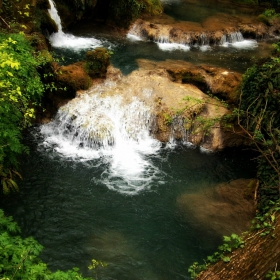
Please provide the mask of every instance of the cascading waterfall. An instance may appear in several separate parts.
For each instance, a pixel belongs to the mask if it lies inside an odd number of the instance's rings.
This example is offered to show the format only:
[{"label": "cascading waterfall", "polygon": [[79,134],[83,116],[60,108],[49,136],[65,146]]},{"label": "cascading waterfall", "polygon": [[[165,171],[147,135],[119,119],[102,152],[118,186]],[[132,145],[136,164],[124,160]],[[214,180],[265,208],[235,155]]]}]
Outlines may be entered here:
[{"label": "cascading waterfall", "polygon": [[68,48],[76,50],[85,49],[89,49],[96,48],[102,46],[102,42],[100,40],[93,38],[77,37],[71,34],[65,33],[63,31],[60,17],[53,1],[54,0],[49,0],[49,1],[51,8],[48,10],[51,17],[55,22],[56,23],[59,31],[50,35],[49,39],[53,47],[60,48]]},{"label": "cascading waterfall", "polygon": [[169,36],[165,36],[167,35],[163,36],[159,36],[155,41],[160,49],[166,51],[171,51],[176,49],[186,51],[190,50],[190,46],[186,44],[182,43],[175,43],[171,42]]},{"label": "cascading waterfall", "polygon": [[152,124],[152,117],[150,108],[141,101],[135,97],[126,100],[120,95],[116,95],[103,97],[102,92],[112,86],[108,81],[107,84],[95,88],[70,101],[64,106],[60,108],[54,120],[48,124],[42,125],[40,131],[44,138],[43,146],[53,149],[58,153],[73,160],[91,161],[98,160],[98,165],[102,161],[106,168],[102,175],[102,183],[109,188],[124,193],[134,194],[149,186],[157,170],[149,163],[148,156],[157,152],[161,145],[158,141],[152,138],[149,134]]},{"label": "cascading waterfall", "polygon": [[[155,33],[152,38],[149,37],[144,23],[140,21],[135,23],[128,32],[127,37],[132,40],[140,40],[147,41],[151,40],[156,43],[161,50],[167,51],[178,50],[189,51],[193,47],[198,48],[203,51],[207,50],[211,48],[210,43],[210,39],[209,34],[203,33],[199,35],[191,32],[189,33],[179,32],[179,36],[176,34],[174,37],[171,33],[173,32],[171,28],[170,30],[165,26],[163,26],[161,31],[161,26],[157,25]],[[241,32],[239,31],[223,35],[219,41],[212,42],[213,45],[216,45],[226,47],[233,46],[231,47],[242,49],[251,49],[259,46],[255,40],[245,40]]]},{"label": "cascading waterfall", "polygon": [[224,47],[232,46],[236,48],[254,48],[258,46],[257,42],[254,40],[245,40],[241,32],[239,31],[237,32],[235,32],[228,34],[223,35],[220,41],[220,45]]}]

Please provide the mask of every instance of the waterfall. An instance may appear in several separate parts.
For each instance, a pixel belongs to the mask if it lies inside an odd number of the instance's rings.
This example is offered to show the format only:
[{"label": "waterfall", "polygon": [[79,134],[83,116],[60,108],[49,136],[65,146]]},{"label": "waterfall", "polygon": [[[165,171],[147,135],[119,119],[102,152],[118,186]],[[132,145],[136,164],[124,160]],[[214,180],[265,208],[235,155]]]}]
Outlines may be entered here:
[{"label": "waterfall", "polygon": [[160,49],[164,51],[172,51],[177,49],[178,50],[188,51],[190,50],[190,46],[186,44],[182,43],[177,43],[171,42],[169,36],[167,35],[162,35],[155,39],[155,41]]},{"label": "waterfall", "polygon": [[256,41],[254,40],[245,40],[241,32],[239,31],[237,32],[231,32],[233,33],[223,35],[220,41],[220,45],[224,47],[232,46],[233,47],[241,49],[249,49],[256,48],[258,45]]},{"label": "waterfall", "polygon": [[53,1],[51,0],[49,0],[49,3],[51,7],[48,11],[51,17],[55,22],[57,26],[58,30],[58,32],[63,32],[62,30],[62,26],[60,16],[59,18],[58,12],[55,6]]},{"label": "waterfall", "polygon": [[149,155],[156,154],[161,147],[161,143],[150,136],[150,132],[153,121],[151,110],[145,103],[136,97],[129,96],[130,92],[128,88],[125,96],[119,94],[104,96],[104,91],[108,91],[112,86],[112,82],[108,82],[100,86],[95,87],[61,107],[53,121],[40,127],[40,132],[44,139],[41,145],[44,149],[53,150],[60,156],[73,160],[91,163],[95,160],[99,164],[104,164],[107,168],[102,175],[102,183],[106,185],[109,189],[114,189],[120,192],[132,194],[146,188],[154,178],[153,174],[158,171],[150,164],[148,159]]},{"label": "waterfall", "polygon": [[50,35],[49,39],[53,47],[60,48],[68,48],[76,50],[85,49],[90,49],[100,47],[102,46],[102,42],[100,40],[93,38],[78,37],[68,33],[64,33],[62,28],[61,19],[56,8],[54,3],[53,0],[49,0],[50,5],[51,7],[48,11],[51,17],[55,22],[56,23],[59,31]]},{"label": "waterfall", "polygon": [[200,35],[195,32],[183,32],[182,30],[173,28],[167,25],[153,24],[152,26],[147,22],[140,20],[135,22],[127,34],[127,38],[136,41],[142,40],[145,41],[152,41],[156,43],[161,50],[166,51],[180,50],[184,51],[188,51],[192,48],[198,48],[202,51],[205,51],[211,49],[210,43],[211,41],[211,45],[217,45],[225,47],[232,47],[242,49],[251,49],[259,46],[255,40],[245,40],[241,32],[240,31],[227,34],[224,34],[221,38],[219,43],[216,37],[213,41],[213,37],[211,40],[211,33],[207,33],[203,32]]}]

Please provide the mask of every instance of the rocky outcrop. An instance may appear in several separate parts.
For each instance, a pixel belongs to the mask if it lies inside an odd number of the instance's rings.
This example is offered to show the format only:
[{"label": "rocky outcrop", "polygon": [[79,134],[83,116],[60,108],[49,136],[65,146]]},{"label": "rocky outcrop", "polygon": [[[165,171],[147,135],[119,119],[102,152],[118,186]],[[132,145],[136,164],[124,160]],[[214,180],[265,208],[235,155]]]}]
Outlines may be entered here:
[{"label": "rocky outcrop", "polygon": [[[200,145],[211,150],[220,150],[227,146],[234,146],[243,143],[242,137],[236,136],[236,141],[225,142],[227,133],[221,124],[222,117],[228,114],[229,110],[218,100],[207,95],[195,86],[191,84],[183,84],[173,82],[168,72],[164,68],[150,69],[140,69],[127,76],[122,76],[121,73],[112,67],[109,67],[107,75],[106,84],[110,83],[110,87],[104,85],[103,96],[119,94],[128,102],[135,96],[152,109],[151,129],[151,133],[154,137],[163,142],[167,142],[171,140],[189,141],[196,145]],[[99,86],[103,88],[101,83]]]},{"label": "rocky outcrop", "polygon": [[[157,137],[162,141],[168,141],[171,127],[174,139],[182,140],[184,133],[188,132],[188,140],[194,144],[203,146],[204,148],[212,150],[219,150],[225,147],[231,147],[244,145],[248,145],[249,143],[244,136],[242,131],[235,125],[233,120],[226,124],[221,122],[224,116],[228,116],[230,112],[224,105],[223,102],[219,102],[217,99],[205,94],[205,98],[203,103],[193,105],[198,101],[196,96],[188,97],[189,101],[192,97],[193,104],[184,106],[183,100],[177,104],[172,104],[170,108],[159,115],[159,125],[162,129],[158,130]],[[204,65],[199,65],[195,66],[188,62],[167,60],[162,62],[153,62],[141,59],[137,61],[140,68],[151,70],[161,69],[167,72],[171,80],[177,83],[181,83],[190,86],[199,88],[203,92],[208,92],[232,104],[236,104],[238,96],[238,88],[241,81],[241,74],[234,72],[230,72],[222,68],[217,68]],[[192,111],[193,116],[186,114],[189,107],[196,108],[196,111]],[[182,130],[182,123],[186,130]],[[229,128],[225,127],[230,124]]]},{"label": "rocky outcrop", "polygon": [[223,68],[213,67],[209,65],[195,65],[188,62],[182,61],[168,60],[161,62],[153,62],[145,60],[138,60],[139,66],[148,69],[152,69],[161,68],[166,70],[169,74],[172,80],[173,81],[185,84],[192,84],[199,88],[202,92],[208,92],[231,104],[236,104],[238,96],[237,92],[242,78],[241,74],[233,71],[229,71]]},{"label": "rocky outcrop", "polygon": [[130,29],[129,33],[133,35],[137,36],[144,40],[150,40],[156,42],[162,42],[175,43],[189,45],[215,45],[219,44],[224,35],[228,35],[239,30],[237,27],[233,26],[226,29],[215,30],[211,30],[193,25],[192,23],[188,22],[183,23],[161,24],[145,21],[139,18],[133,25]]},{"label": "rocky outcrop", "polygon": [[140,19],[136,20],[130,28],[129,33],[139,37],[143,40],[150,40],[156,42],[164,42],[182,44],[192,46],[197,45],[201,46],[206,45],[217,45],[222,44],[227,41],[232,43],[232,40],[236,40],[234,34],[239,34],[237,40],[245,38],[250,39],[260,39],[278,36],[280,32],[280,20],[276,17],[271,24],[266,24],[253,16],[246,18],[224,14],[216,14],[216,15],[208,18],[200,23],[185,21],[177,21],[165,15],[158,17]]},{"label": "rocky outcrop", "polygon": [[91,78],[97,78],[102,77],[102,78],[106,77],[106,75],[107,69],[110,64],[110,53],[107,49],[103,48],[97,48],[95,49],[87,52],[86,55],[85,69],[88,74]]},{"label": "rocky outcrop", "polygon": [[[110,55],[108,50],[103,48],[99,48],[87,52],[85,61],[76,62],[76,63],[65,66],[61,66],[53,62],[48,66],[50,67],[49,71],[55,73],[52,75],[45,75],[48,77],[45,81],[46,84],[53,85],[50,90],[46,92],[43,101],[44,106],[46,110],[38,114],[37,122],[48,122],[56,113],[59,108],[70,100],[76,97],[76,94],[80,91],[86,90],[93,85],[104,81],[106,77],[107,69],[110,63]],[[51,57],[48,61],[54,61]]]},{"label": "rocky outcrop", "polygon": [[[190,67],[197,76],[200,70],[206,87],[217,89],[224,87],[218,85],[219,79],[222,86],[224,83],[228,91],[235,89],[235,86],[229,86],[223,77],[227,74],[222,74],[224,69],[208,69],[207,66],[195,69],[188,64],[183,64],[180,69],[178,61],[165,63],[170,67],[165,67],[164,62],[154,63],[142,60],[138,62],[141,68],[127,76],[122,76],[120,71],[110,66],[107,68],[106,81],[104,84],[103,95],[120,95],[128,102],[134,97],[138,98],[152,109],[152,115],[150,132],[154,137],[163,142],[176,141],[187,141],[210,150],[220,150],[227,147],[244,145],[244,138],[232,129],[224,129],[223,118],[230,113],[225,104],[217,99],[206,94],[198,88],[195,82],[182,83],[184,74]],[[59,106],[64,104],[68,100],[74,97],[76,93],[81,94],[92,82],[99,83],[100,88],[105,79],[93,79],[86,73],[84,64],[81,62],[67,66],[63,66],[56,69],[56,79],[60,88],[67,87],[67,91],[59,91],[50,95],[51,102],[57,110]],[[234,74],[227,76],[233,81]],[[113,86],[104,86],[109,83]]]}]

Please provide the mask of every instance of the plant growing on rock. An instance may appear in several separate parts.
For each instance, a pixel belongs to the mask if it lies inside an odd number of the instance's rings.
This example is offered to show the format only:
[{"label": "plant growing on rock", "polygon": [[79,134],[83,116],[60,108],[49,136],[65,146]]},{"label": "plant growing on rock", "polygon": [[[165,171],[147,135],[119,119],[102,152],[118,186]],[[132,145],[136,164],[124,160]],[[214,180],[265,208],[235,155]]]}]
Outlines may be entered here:
[{"label": "plant growing on rock", "polygon": [[235,249],[244,247],[244,243],[243,238],[236,234],[231,234],[231,236],[224,236],[223,239],[224,243],[220,246],[218,248],[219,250],[212,255],[207,257],[204,264],[200,265],[196,262],[195,262],[189,267],[188,271],[191,275],[191,276],[194,280],[199,274],[201,272],[205,270],[211,265],[221,260],[226,263],[230,261],[230,258],[229,253],[230,253]]},{"label": "plant growing on rock", "polygon": [[95,49],[87,52],[86,55],[85,69],[89,76],[93,78],[100,77],[106,77],[107,69],[110,63],[110,60],[111,52],[104,48],[97,48]]}]

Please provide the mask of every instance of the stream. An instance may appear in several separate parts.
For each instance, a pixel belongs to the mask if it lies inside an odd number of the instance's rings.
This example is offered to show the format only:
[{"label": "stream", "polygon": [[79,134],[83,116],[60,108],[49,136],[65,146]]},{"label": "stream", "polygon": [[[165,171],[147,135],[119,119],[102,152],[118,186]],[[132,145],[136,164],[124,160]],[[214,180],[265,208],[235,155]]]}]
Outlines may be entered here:
[{"label": "stream", "polygon": [[[213,153],[186,143],[160,143],[149,135],[149,110],[136,100],[127,105],[111,97],[101,100],[96,92],[92,92],[83,99],[72,102],[61,108],[54,120],[48,124],[33,127],[26,133],[25,142],[30,148],[30,154],[21,159],[21,173],[25,179],[20,184],[20,193],[14,195],[4,202],[3,207],[7,214],[12,215],[19,224],[25,237],[32,235],[36,239],[44,246],[42,258],[52,270],[64,270],[79,266],[84,276],[95,276],[88,268],[92,259],[105,262],[107,266],[97,270],[99,280],[177,280],[190,279],[187,268],[195,261],[203,262],[206,256],[213,253],[222,240],[222,233],[216,231],[201,220],[195,219],[190,210],[187,215],[178,205],[178,201],[187,194],[203,194],[220,183],[242,178],[253,178],[256,170],[251,151],[240,148]],[[188,61],[195,64],[206,63],[243,73],[253,62],[253,57],[260,57],[270,49],[267,41],[241,45],[215,46],[203,49],[195,45],[187,50],[158,47],[157,43],[132,39],[102,26],[87,22],[71,29],[71,33],[64,33],[61,28],[58,33],[52,35],[52,44],[57,56],[63,56],[65,64],[81,60],[87,49],[102,46],[108,47],[113,52],[111,63],[126,75],[138,68],[137,59],[146,59],[156,61],[171,59]],[[177,5],[177,1],[165,1],[170,15],[182,16]],[[63,47],[55,43],[61,41],[62,35],[65,40]],[[212,11],[213,7],[206,7]]]}]

